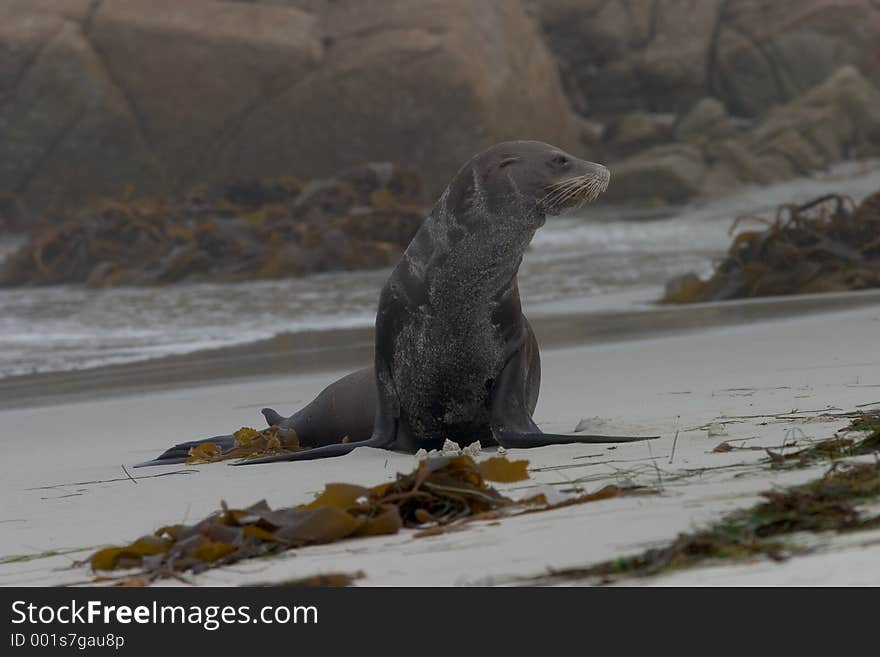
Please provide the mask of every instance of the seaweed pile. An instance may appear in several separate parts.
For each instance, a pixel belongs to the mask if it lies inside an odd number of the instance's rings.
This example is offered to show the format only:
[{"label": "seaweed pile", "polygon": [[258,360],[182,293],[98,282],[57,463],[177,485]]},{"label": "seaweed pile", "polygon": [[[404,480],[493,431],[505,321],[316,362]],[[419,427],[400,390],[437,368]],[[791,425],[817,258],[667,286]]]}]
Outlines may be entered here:
[{"label": "seaweed pile", "polygon": [[787,204],[779,207],[774,219],[750,216],[738,218],[731,228],[731,234],[744,221],[755,221],[765,225],[766,229],[745,231],[737,234],[726,256],[708,280],[702,280],[692,273],[668,282],[663,302],[688,303],[776,295],[852,290],[880,287],[880,192],[876,192],[855,208],[851,200],[838,195],[827,195],[799,205]]},{"label": "seaweed pile", "polygon": [[225,450],[220,444],[212,442],[204,442],[190,448],[186,464],[209,463],[227,460],[253,458],[302,450],[296,431],[276,426],[271,426],[261,431],[248,427],[243,427],[233,434],[234,444]]},{"label": "seaweed pile", "polygon": [[68,217],[57,217],[34,228],[28,241],[0,266],[0,286],[41,285],[77,283],[98,287],[120,285],[158,285],[187,281],[230,282],[253,279],[273,279],[324,271],[385,267],[395,262],[424,219],[426,211],[423,183],[418,175],[389,164],[369,164],[340,172],[336,177],[303,183],[295,179],[241,181],[196,189],[178,199],[155,202],[106,202]]},{"label": "seaweed pile", "polygon": [[119,584],[143,585],[165,577],[182,578],[185,572],[196,573],[242,560],[276,553],[299,547],[361,537],[397,533],[402,527],[422,529],[413,537],[428,536],[457,528],[464,522],[533,512],[616,497],[624,491],[613,485],[594,493],[571,498],[551,504],[542,493],[518,502],[508,498],[486,482],[510,483],[528,479],[527,461],[510,461],[504,457],[495,457],[479,462],[466,455],[426,459],[410,474],[398,474],[395,480],[371,488],[345,483],[332,483],[310,504],[272,510],[264,500],[243,509],[233,509],[222,503],[222,509],[195,524],[165,526],[126,545],[109,547],[96,551],[88,561],[95,572],[136,569],[117,578]]}]

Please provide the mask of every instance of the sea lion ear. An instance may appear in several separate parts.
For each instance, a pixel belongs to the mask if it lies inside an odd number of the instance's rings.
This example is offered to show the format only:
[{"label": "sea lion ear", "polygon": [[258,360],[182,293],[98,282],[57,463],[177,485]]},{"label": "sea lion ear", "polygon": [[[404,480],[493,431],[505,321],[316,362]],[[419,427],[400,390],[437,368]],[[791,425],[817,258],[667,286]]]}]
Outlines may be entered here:
[{"label": "sea lion ear", "polygon": [[507,157],[502,159],[498,166],[499,169],[502,169],[520,160],[518,157]]}]

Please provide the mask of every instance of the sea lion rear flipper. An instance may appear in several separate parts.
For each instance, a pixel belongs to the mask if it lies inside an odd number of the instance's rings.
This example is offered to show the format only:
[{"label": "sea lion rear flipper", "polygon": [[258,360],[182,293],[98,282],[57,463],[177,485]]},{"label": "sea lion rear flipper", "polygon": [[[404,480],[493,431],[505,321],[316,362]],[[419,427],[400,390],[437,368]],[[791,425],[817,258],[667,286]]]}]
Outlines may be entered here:
[{"label": "sea lion rear flipper", "polygon": [[[389,449],[393,447],[397,438],[399,410],[399,405],[393,384],[390,380],[383,358],[377,355],[376,368],[379,373],[378,384],[380,389],[375,402],[370,398],[370,405],[375,405],[372,433],[369,439],[344,443],[328,444],[300,451],[273,455],[254,459],[248,459],[236,462],[230,465],[245,465],[278,462],[310,460],[343,456],[360,447],[369,447]],[[346,377],[354,381],[366,374],[370,374],[369,381],[372,385],[372,370],[362,370]],[[269,409],[264,409],[264,414],[269,421],[266,410],[275,413]],[[370,388],[364,392],[372,392],[375,388]]]},{"label": "sea lion rear flipper", "polygon": [[279,454],[258,458],[241,460],[230,464],[235,466],[279,462],[310,460],[342,456],[347,454],[359,447],[390,448],[391,444],[385,436],[378,435],[366,440],[353,442],[328,445],[300,451]]},{"label": "sea lion rear flipper", "polygon": [[189,458],[191,448],[208,443],[216,444],[222,450],[230,449],[235,446],[235,436],[231,435],[222,435],[200,440],[190,441],[178,444],[168,449],[153,460],[137,464],[133,466],[137,468],[142,467],[176,464],[184,462]]}]

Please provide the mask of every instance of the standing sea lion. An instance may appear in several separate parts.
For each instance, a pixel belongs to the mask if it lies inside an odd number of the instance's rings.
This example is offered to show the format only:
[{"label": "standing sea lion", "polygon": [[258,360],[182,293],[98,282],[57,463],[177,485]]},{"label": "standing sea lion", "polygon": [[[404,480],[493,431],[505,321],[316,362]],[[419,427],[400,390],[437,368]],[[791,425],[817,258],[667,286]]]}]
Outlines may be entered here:
[{"label": "standing sea lion", "polygon": [[[439,449],[446,439],[516,448],[575,443],[642,441],[646,438],[545,434],[532,421],[540,384],[540,356],[534,333],[522,312],[516,278],[524,252],[547,216],[590,202],[606,189],[611,176],[604,166],[578,159],[546,143],[531,141],[503,142],[470,159],[456,174],[413,239],[381,291],[375,329],[375,364],[332,383],[304,408],[286,419],[271,409],[262,410],[269,425],[294,430],[307,450],[242,461],[247,464],[340,456],[362,446],[410,451]],[[211,441],[225,448],[234,445],[233,436],[221,436],[174,446],[149,465],[184,461],[193,445]]]}]

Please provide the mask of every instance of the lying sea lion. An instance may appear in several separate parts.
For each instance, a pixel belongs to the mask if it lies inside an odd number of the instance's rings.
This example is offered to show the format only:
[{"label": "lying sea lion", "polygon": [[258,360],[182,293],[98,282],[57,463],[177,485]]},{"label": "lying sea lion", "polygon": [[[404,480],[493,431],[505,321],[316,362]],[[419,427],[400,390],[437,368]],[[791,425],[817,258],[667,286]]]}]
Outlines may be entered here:
[{"label": "lying sea lion", "polygon": [[[375,366],[359,370],[330,385],[303,409],[286,418],[271,409],[262,409],[268,425],[294,430],[303,446],[313,448],[243,461],[237,464],[303,460],[344,455],[361,446],[412,452],[440,448],[446,439],[466,444],[479,440],[484,445],[523,448],[556,444],[626,442],[647,438],[545,434],[532,421],[540,384],[540,360],[537,340],[521,308],[516,276],[525,251],[547,216],[590,202],[606,189],[611,175],[604,166],[578,159],[549,144],[533,141],[503,142],[470,159],[456,174],[413,239],[381,291],[375,327]],[[233,446],[235,439],[231,435],[178,444],[147,465],[185,461],[191,447],[210,441],[225,449]]]}]

